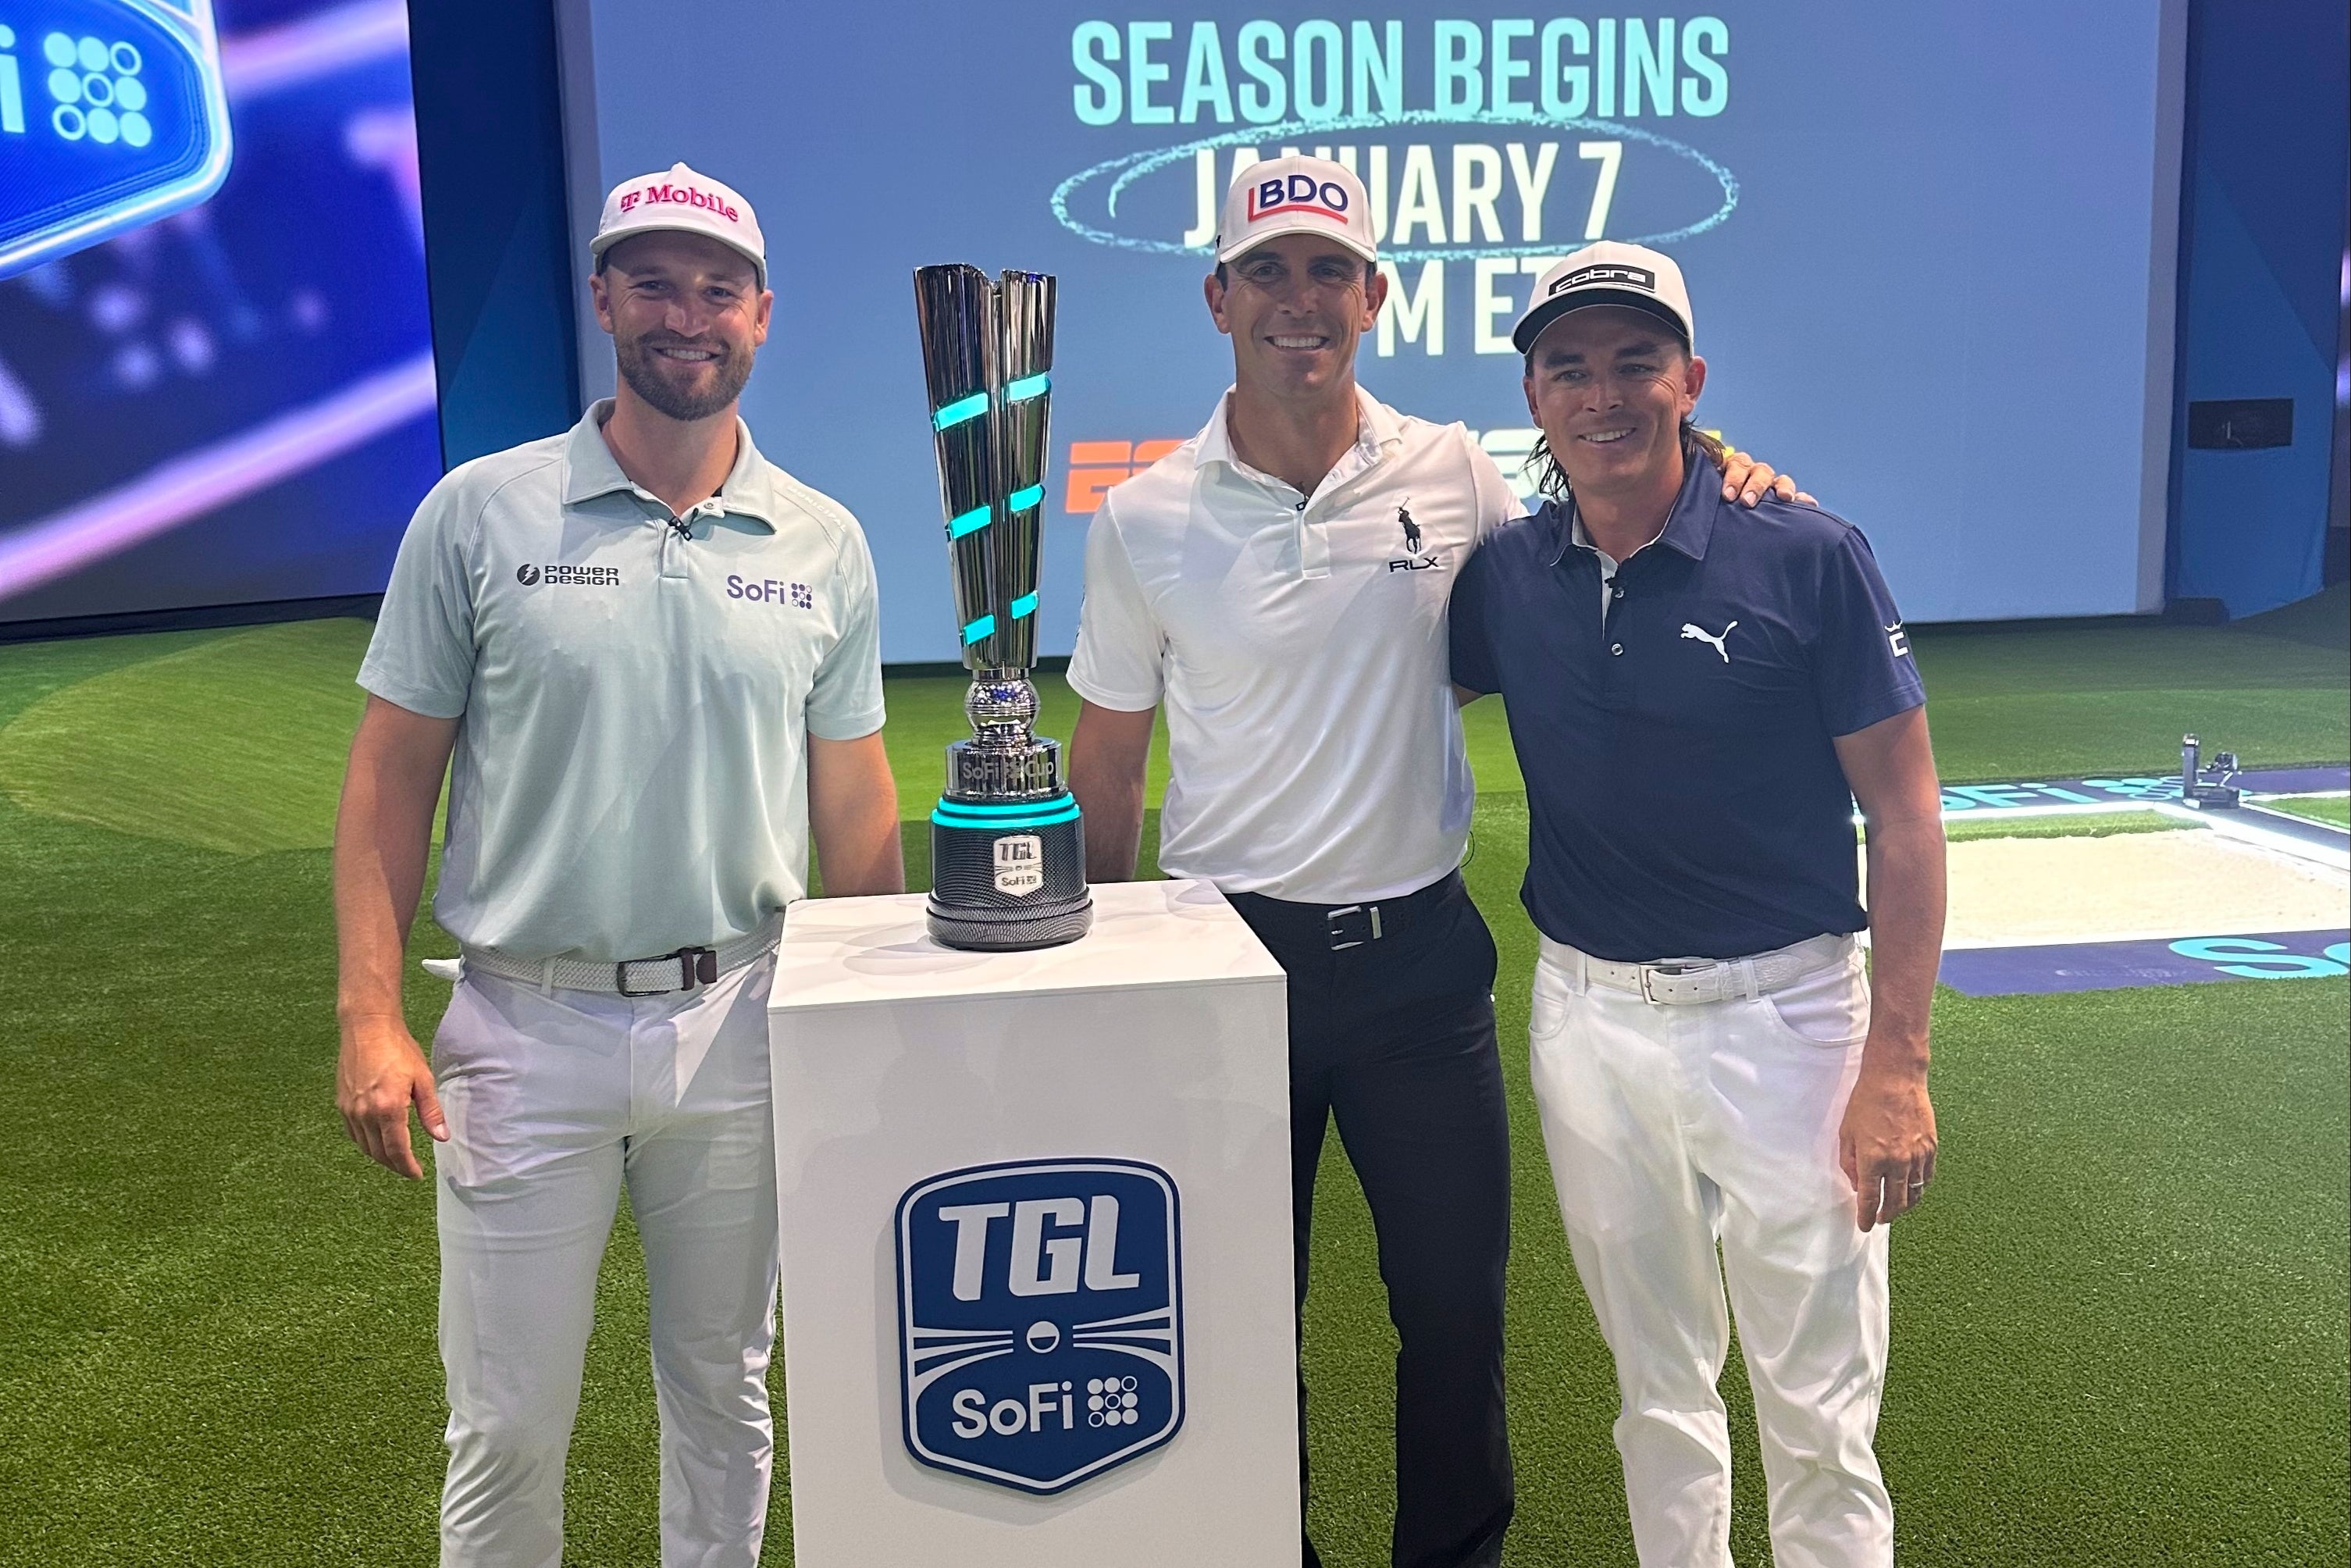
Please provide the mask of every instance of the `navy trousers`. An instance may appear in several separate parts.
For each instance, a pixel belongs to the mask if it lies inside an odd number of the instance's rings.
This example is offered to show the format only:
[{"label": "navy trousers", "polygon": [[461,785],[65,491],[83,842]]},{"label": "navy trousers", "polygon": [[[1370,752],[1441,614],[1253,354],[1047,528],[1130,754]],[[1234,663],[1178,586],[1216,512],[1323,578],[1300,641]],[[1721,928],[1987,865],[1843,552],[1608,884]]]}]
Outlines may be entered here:
[{"label": "navy trousers", "polygon": [[[1375,1222],[1380,1269],[1400,1343],[1396,1364],[1396,1513],[1391,1556],[1395,1568],[1487,1568],[1499,1563],[1515,1495],[1503,1401],[1503,1323],[1510,1193],[1508,1127],[1490,995],[1497,958],[1490,935],[1458,875],[1377,907],[1323,906],[1237,894],[1230,900],[1288,973],[1295,1281],[1302,1327],[1315,1177],[1327,1129],[1333,1121]],[[1301,1487],[1305,1482],[1305,1382],[1300,1379]],[[1321,1563],[1310,1537],[1302,1549],[1305,1568]]]}]

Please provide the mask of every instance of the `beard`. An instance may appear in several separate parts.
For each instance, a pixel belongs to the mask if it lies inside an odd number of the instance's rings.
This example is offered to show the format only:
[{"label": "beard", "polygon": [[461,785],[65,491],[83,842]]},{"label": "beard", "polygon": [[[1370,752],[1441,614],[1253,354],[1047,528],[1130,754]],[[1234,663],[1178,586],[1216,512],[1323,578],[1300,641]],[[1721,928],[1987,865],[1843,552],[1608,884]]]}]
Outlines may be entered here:
[{"label": "beard", "polygon": [[752,356],[730,344],[716,342],[694,345],[712,350],[717,357],[709,362],[710,377],[703,390],[690,391],[671,379],[681,367],[661,358],[656,348],[679,346],[667,340],[656,344],[641,338],[615,343],[618,373],[638,397],[662,414],[681,422],[700,421],[720,413],[737,401],[752,369]]}]

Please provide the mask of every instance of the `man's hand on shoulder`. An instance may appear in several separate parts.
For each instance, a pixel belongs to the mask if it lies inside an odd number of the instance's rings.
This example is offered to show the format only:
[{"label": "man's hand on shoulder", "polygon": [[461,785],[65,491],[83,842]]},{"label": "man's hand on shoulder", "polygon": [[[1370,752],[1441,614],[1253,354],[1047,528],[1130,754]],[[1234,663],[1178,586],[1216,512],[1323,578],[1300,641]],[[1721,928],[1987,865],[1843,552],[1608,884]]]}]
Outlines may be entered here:
[{"label": "man's hand on shoulder", "polygon": [[1782,503],[1796,502],[1816,506],[1815,497],[1798,489],[1791,476],[1777,473],[1770,464],[1749,454],[1726,448],[1719,462],[1723,478],[1722,498],[1727,501],[1735,500],[1750,508],[1758,505],[1768,489]]},{"label": "man's hand on shoulder", "polygon": [[427,1133],[437,1142],[446,1142],[450,1135],[427,1060],[401,1018],[370,1015],[344,1022],[337,1073],[337,1104],[350,1135],[368,1156],[394,1173],[413,1179],[424,1175],[412,1145],[408,1114],[413,1103]]}]

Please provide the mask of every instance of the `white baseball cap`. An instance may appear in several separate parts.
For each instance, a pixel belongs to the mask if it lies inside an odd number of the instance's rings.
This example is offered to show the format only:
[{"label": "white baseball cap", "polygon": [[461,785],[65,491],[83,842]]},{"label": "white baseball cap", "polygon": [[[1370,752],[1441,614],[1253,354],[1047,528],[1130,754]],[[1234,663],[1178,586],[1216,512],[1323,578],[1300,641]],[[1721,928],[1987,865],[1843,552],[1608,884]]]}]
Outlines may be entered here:
[{"label": "white baseball cap", "polygon": [[1332,238],[1367,262],[1377,259],[1368,195],[1358,177],[1336,162],[1300,154],[1259,162],[1238,174],[1228,193],[1216,245],[1216,260],[1225,264],[1271,237],[1290,233],[1315,233]]},{"label": "white baseball cap", "polygon": [[1577,251],[1553,265],[1539,280],[1528,308],[1515,327],[1511,341],[1521,354],[1529,352],[1540,335],[1555,320],[1575,309],[1604,305],[1628,307],[1657,317],[1675,328],[1687,347],[1694,348],[1693,319],[1684,279],[1677,263],[1660,252],[1628,244],[1602,241]]},{"label": "white baseball cap", "polygon": [[751,205],[735,190],[694,170],[681,161],[665,172],[633,177],[615,186],[606,196],[597,233],[590,244],[590,262],[600,262],[608,248],[622,240],[646,232],[674,231],[708,235],[739,252],[755,265],[760,288],[768,287],[763,236]]}]

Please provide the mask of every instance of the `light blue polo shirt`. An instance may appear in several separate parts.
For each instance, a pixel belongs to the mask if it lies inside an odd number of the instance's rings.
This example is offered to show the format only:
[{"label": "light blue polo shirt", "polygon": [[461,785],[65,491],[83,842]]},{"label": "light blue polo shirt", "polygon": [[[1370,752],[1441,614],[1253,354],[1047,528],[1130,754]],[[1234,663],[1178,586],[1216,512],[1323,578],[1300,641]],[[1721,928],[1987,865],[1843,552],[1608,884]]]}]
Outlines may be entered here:
[{"label": "light blue polo shirt", "polygon": [[375,695],[424,716],[459,718],[435,919],[461,942],[521,957],[615,962],[746,936],[807,890],[806,737],[856,739],[883,725],[874,572],[862,531],[847,509],[764,460],[738,420],[738,455],[720,493],[680,518],[623,475],[601,435],[609,399],[568,433],[464,464],[434,486],[407,528],[358,683]]}]

